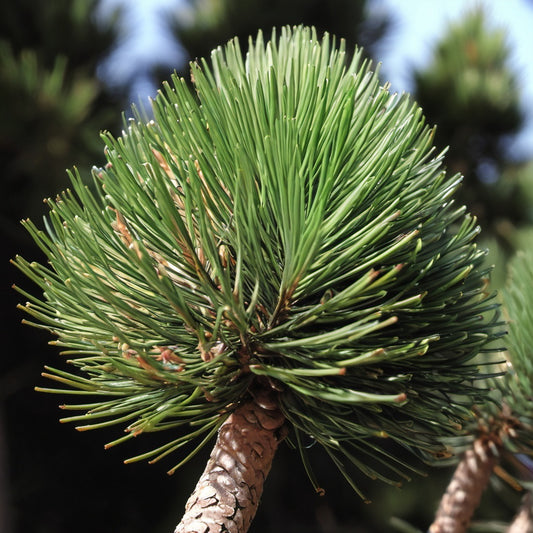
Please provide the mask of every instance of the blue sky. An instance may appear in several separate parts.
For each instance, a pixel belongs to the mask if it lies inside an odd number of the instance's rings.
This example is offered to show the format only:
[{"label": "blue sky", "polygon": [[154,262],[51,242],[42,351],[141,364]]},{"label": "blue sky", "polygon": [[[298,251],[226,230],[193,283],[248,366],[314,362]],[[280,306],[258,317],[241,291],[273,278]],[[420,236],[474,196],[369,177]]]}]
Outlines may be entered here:
[{"label": "blue sky", "polygon": [[466,12],[480,4],[484,6],[492,27],[500,27],[506,30],[511,53],[511,65],[521,82],[523,107],[526,114],[526,124],[514,147],[515,153],[533,158],[533,0],[443,0],[439,1],[427,0],[372,0],[375,6],[383,7],[394,16],[395,21],[381,48],[382,72],[391,83],[393,90],[410,92],[412,88],[409,77],[413,67],[425,66],[431,59],[432,46],[442,36],[450,22],[457,20]]},{"label": "blue sky", "polygon": [[[382,74],[391,82],[393,91],[402,92],[411,90],[410,75],[413,67],[421,67],[429,62],[433,45],[443,34],[449,22],[460,18],[465,12],[480,4],[484,6],[491,25],[506,28],[512,54],[511,63],[521,82],[523,107],[526,112],[525,128],[514,144],[514,154],[533,158],[533,0],[370,0],[371,9],[385,9],[393,18],[393,24],[379,50],[379,59],[382,63]],[[155,90],[148,76],[150,62],[156,61],[172,68],[180,64],[184,59],[178,44],[172,42],[171,36],[164,23],[168,13],[187,3],[183,0],[102,0],[102,11],[120,5],[126,6],[127,12],[121,45],[106,64],[102,66],[101,75],[109,82],[118,82],[129,78],[132,99],[146,100],[147,96],[154,96]],[[181,16],[187,16],[185,8]]]}]

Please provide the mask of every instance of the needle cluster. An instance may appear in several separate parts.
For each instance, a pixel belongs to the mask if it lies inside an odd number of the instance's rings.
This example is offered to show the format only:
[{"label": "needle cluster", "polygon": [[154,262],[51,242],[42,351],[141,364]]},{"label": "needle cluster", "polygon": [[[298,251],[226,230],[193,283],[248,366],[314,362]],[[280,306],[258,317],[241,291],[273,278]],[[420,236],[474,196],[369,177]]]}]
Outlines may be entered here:
[{"label": "needle cluster", "polygon": [[266,43],[260,33],[244,57],[236,39],[213,51],[210,60],[191,64],[193,91],[184,79],[172,78],[153,102],[154,120],[132,119],[120,138],[103,135],[108,164],[94,171],[94,183],[87,187],[73,171],[72,188],[48,203],[50,210],[44,231],[28,221],[24,223],[49,260],[46,266],[17,257],[16,264],[42,289],[42,297],[25,293],[32,324],[51,330],[74,370],[48,369],[47,375],[65,388],[47,390],[91,398],[90,402],[62,406],[81,413],[65,418],[89,429],[118,424],[127,431],[109,446],[146,432],[166,430],[161,447],[134,459],[158,460],[197,439],[199,447],[208,442],[235,407],[261,390],[272,390],[289,424],[289,441],[299,449],[312,478],[305,452],[310,437],[319,443],[357,490],[350,467],[397,484],[411,467],[392,442],[426,459],[446,454],[443,438],[457,434],[484,392],[473,384],[482,374],[474,359],[501,331],[497,306],[487,289],[488,270],[475,240],[480,227],[452,198],[461,178],[447,175],[441,158],[432,148],[433,133],[416,104],[408,96],[391,93],[358,50],[348,58],[343,45],[326,34],[319,40],[313,28],[284,28]]}]

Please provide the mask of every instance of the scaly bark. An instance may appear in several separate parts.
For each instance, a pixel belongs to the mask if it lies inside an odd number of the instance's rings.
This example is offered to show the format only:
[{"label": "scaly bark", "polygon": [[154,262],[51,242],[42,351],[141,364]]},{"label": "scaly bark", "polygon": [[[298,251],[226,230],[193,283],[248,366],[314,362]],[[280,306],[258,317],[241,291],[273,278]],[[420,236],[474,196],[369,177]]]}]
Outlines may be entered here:
[{"label": "scaly bark", "polygon": [[533,533],[533,497],[532,493],[528,491],[523,498],[520,508],[512,523],[507,530],[506,533]]},{"label": "scaly bark", "polygon": [[438,508],[434,521],[429,530],[430,533],[462,533],[466,532],[472,516],[480,501],[482,493],[488,483],[491,474],[498,461],[499,440],[491,435],[486,435],[477,439],[469,450],[465,453],[463,458],[457,467]]},{"label": "scaly bark", "polygon": [[243,533],[247,531],[256,512],[263,489],[265,479],[270,469],[275,452],[284,435],[284,418],[277,405],[267,393],[244,404],[231,414],[221,427],[218,434],[217,440],[205,470],[186,505],[185,514],[176,528],[174,533]]}]

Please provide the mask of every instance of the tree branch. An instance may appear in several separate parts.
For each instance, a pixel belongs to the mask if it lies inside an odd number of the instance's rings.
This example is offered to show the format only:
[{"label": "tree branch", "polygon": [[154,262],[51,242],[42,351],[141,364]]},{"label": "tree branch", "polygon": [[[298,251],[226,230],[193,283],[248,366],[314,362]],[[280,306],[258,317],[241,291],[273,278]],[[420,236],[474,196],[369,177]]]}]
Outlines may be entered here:
[{"label": "tree branch", "polygon": [[224,422],[219,431],[217,440],[205,470],[187,503],[185,514],[176,528],[174,533],[243,533],[247,531],[256,512],[263,489],[265,479],[270,469],[277,446],[284,436],[283,425],[285,420],[276,403],[266,394],[262,397],[257,397],[241,406]]},{"label": "tree branch", "polygon": [[471,449],[466,451],[462,460],[457,467],[445,493],[442,498],[433,523],[430,527],[429,533],[466,533],[471,518],[481,499],[481,495],[489,480],[494,467],[498,461],[498,452],[499,444],[492,435],[486,435],[476,439]]},{"label": "tree branch", "polygon": [[518,512],[506,532],[507,533],[533,533],[533,497],[532,493],[528,491],[524,496]]}]

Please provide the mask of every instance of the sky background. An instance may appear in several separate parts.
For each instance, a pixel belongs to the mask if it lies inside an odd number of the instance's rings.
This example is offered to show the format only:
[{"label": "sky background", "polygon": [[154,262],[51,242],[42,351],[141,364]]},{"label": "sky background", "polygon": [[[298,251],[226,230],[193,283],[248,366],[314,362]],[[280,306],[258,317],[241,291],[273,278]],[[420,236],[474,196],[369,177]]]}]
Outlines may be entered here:
[{"label": "sky background", "polygon": [[414,67],[422,67],[430,63],[433,46],[442,36],[451,22],[459,20],[463,14],[479,5],[484,6],[491,26],[506,29],[511,53],[511,66],[518,76],[522,89],[522,103],[526,116],[526,123],[523,131],[514,144],[514,150],[517,156],[523,155],[533,159],[533,0],[443,0],[439,1],[427,0],[373,0],[373,4],[381,6],[393,15],[394,21],[391,29],[385,38],[380,50],[380,59],[383,63],[382,74],[392,83],[392,89],[399,92],[412,90],[410,75]]},{"label": "sky background", "polygon": [[[526,117],[524,129],[513,144],[513,154],[518,158],[533,158],[533,0],[423,0],[370,0],[370,9],[384,10],[391,15],[392,21],[391,27],[378,50],[379,59],[382,63],[382,74],[391,84],[391,89],[396,92],[408,92],[412,91],[411,76],[413,68],[426,66],[431,59],[432,48],[444,33],[450,22],[459,20],[464,13],[480,4],[484,6],[492,27],[502,27],[506,29],[511,53],[511,66],[518,76],[522,87],[522,102]],[[149,75],[150,66],[156,62],[171,68],[182,65],[184,57],[178,43],[174,42],[166,23],[171,13],[179,12],[179,16],[187,17],[186,0],[102,0],[100,15],[104,17],[116,6],[125,6],[124,32],[118,48],[100,70],[100,75],[110,83],[121,83],[128,79],[131,99],[146,102],[148,96],[154,96],[156,91]]]}]

